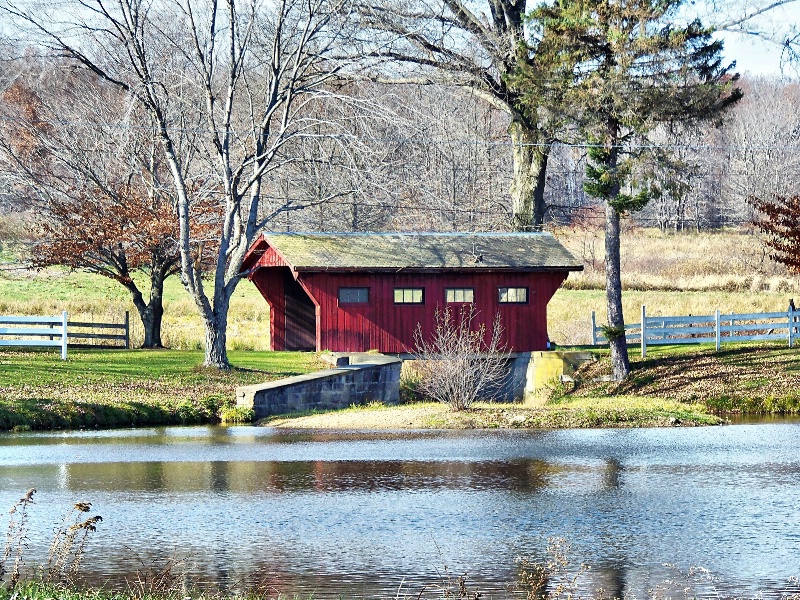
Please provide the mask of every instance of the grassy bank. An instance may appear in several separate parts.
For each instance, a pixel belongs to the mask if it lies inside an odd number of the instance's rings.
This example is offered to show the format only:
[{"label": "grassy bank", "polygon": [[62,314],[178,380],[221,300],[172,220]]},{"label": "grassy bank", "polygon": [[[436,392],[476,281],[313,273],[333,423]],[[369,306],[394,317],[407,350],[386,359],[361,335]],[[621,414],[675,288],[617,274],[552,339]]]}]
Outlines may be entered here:
[{"label": "grassy bank", "polygon": [[61,361],[54,351],[30,352],[0,351],[0,430],[96,427],[117,427],[214,422],[227,415],[233,419],[234,390],[236,386],[257,383],[312,371],[319,367],[316,355],[306,353],[256,352],[231,351],[230,358],[235,368],[225,372],[201,367],[203,356],[200,351],[150,350],[87,350],[71,351],[67,361]]},{"label": "grassy bank", "polygon": [[688,404],[662,399],[639,398],[633,396],[622,398],[586,398],[564,399],[540,408],[527,407],[519,404],[491,403],[477,403],[469,410],[453,412],[442,403],[419,403],[397,406],[374,405],[327,413],[274,417],[261,420],[261,424],[276,427],[321,429],[457,429],[535,428],[540,429],[616,427],[644,427],[714,425],[721,423],[723,419],[712,414],[701,404]]},{"label": "grassy bank", "polygon": [[[728,347],[717,354],[712,347],[653,347],[644,361],[632,350],[632,376],[622,384],[607,381],[611,363],[602,351],[598,361],[585,366],[575,374],[574,382],[553,385],[546,405],[538,408],[500,403],[477,404],[472,410],[456,413],[438,403],[412,403],[390,408],[379,404],[326,413],[287,416],[267,419],[262,423],[277,427],[379,429],[634,427],[719,424],[729,414],[800,414],[800,352],[781,346],[760,345]],[[0,430],[96,427],[117,427],[214,422],[227,415],[227,420],[247,418],[234,410],[234,387],[305,373],[322,367],[316,356],[308,353],[230,352],[235,368],[227,372],[201,368],[201,351],[127,351],[87,350],[71,352],[69,360],[62,363],[53,351],[31,352],[0,351]]]},{"label": "grassy bank", "polygon": [[436,428],[470,429],[475,428],[561,428],[683,426],[720,424],[733,415],[800,415],[800,352],[780,345],[739,345],[716,352],[713,347],[660,346],[647,349],[650,355],[642,361],[635,349],[631,350],[632,377],[621,383],[607,381],[612,369],[607,351],[597,351],[598,361],[584,366],[575,374],[573,382],[555,383],[545,394],[547,401],[544,406],[536,408],[516,404],[478,403],[469,411],[453,413],[443,404],[416,403],[395,407],[376,405],[329,413],[283,416],[266,419],[262,422],[271,426],[322,429],[356,428],[371,429]]},{"label": "grassy bank", "polygon": [[705,406],[714,413],[760,415],[783,414],[800,414],[800,351],[776,344],[772,345],[741,345],[723,346],[720,352],[707,345],[698,347],[666,346],[648,349],[648,357],[642,360],[636,351],[631,351],[631,376],[622,383],[603,381],[603,376],[612,372],[607,353],[601,354],[601,361],[584,366],[575,376],[575,382],[559,385],[553,392],[553,400],[559,402],[573,402],[579,399],[640,397],[653,400],[667,398],[692,405]]}]

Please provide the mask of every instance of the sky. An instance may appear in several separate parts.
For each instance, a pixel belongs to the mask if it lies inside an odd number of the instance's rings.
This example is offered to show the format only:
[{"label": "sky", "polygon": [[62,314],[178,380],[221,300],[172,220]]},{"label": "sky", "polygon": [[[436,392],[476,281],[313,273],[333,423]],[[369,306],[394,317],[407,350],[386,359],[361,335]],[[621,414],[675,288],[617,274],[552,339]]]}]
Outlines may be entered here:
[{"label": "sky", "polygon": [[781,48],[775,44],[764,42],[758,39],[748,36],[725,34],[721,36],[725,45],[725,56],[728,61],[736,61],[736,71],[743,73],[748,72],[752,74],[779,75],[794,77],[798,75],[796,68],[790,65],[785,65],[781,71]]},{"label": "sky", "polygon": [[[719,35],[724,42],[725,46],[724,52],[727,60],[736,62],[736,70],[741,73],[780,75],[797,78],[800,72],[797,67],[786,64],[781,71],[781,47],[777,44],[766,42],[754,36],[724,33]],[[763,20],[759,25],[766,30],[773,29],[785,33],[793,26],[800,26],[800,0],[787,6],[775,9],[770,14],[768,20]]]}]

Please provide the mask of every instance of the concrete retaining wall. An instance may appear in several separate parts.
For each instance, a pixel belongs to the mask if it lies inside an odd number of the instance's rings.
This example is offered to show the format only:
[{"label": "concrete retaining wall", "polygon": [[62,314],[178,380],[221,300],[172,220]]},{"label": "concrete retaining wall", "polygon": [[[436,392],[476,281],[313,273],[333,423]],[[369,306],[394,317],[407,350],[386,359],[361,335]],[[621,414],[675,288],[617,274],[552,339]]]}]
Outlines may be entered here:
[{"label": "concrete retaining wall", "polygon": [[374,400],[396,405],[399,401],[399,385],[402,360],[384,355],[361,354],[348,356],[350,364],[327,370],[256,385],[238,387],[236,391],[237,405],[253,409],[257,419],[273,415],[312,410],[327,410],[344,408],[354,404],[365,404]]},{"label": "concrete retaining wall", "polygon": [[528,405],[540,405],[543,401],[542,392],[554,382],[572,374],[583,363],[595,360],[594,354],[586,352],[539,351],[538,352],[514,353],[509,357],[507,368],[507,377],[495,396],[496,400],[507,402],[522,402]]},{"label": "concrete retaining wall", "polygon": [[[338,367],[330,369],[262,384],[238,387],[236,391],[237,405],[253,409],[256,419],[274,415],[313,410],[329,410],[345,408],[353,404],[365,404],[376,400],[390,405],[399,403],[399,387],[402,359],[385,355],[361,353],[327,355],[322,357]],[[542,402],[541,391],[551,383],[571,374],[583,363],[595,359],[590,352],[532,352],[512,354],[508,360],[508,375],[500,389],[494,395],[496,400],[508,402],[523,402],[528,405],[536,405]]]}]

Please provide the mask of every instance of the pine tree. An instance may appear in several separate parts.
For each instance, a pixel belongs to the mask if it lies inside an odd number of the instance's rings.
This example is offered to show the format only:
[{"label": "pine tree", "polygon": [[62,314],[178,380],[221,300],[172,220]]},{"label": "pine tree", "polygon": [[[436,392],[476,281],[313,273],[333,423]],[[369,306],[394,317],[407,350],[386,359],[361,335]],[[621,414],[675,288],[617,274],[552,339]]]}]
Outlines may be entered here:
[{"label": "pine tree", "polygon": [[[521,69],[515,76],[516,86],[528,87],[532,103],[540,103],[543,89],[554,88],[560,92],[549,96],[563,98],[560,106],[550,108],[568,113],[589,146],[589,160],[584,187],[588,194],[606,203],[605,259],[608,324],[606,331],[609,339],[615,380],[622,380],[628,376],[630,369],[624,332],[620,261],[620,220],[626,213],[641,209],[649,199],[646,190],[636,190],[632,180],[632,145],[659,127],[719,118],[723,111],[741,98],[741,91],[735,85],[736,79],[722,63],[722,43],[711,39],[711,31],[696,20],[682,27],[673,23],[683,0],[560,0],[551,6],[541,6],[530,15],[532,24],[540,29],[542,39],[537,50],[537,58],[550,75],[545,82],[531,70]],[[646,145],[639,143],[637,153],[640,159]]]}]

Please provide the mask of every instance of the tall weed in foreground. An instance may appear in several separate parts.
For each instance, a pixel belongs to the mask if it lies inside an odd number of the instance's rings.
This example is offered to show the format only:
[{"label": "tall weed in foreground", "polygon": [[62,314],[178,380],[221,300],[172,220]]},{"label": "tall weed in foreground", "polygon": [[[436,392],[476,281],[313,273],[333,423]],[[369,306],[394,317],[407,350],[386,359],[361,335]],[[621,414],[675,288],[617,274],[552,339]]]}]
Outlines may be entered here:
[{"label": "tall weed in foreground", "polygon": [[67,513],[56,531],[50,546],[47,563],[43,570],[43,581],[50,583],[70,583],[78,573],[85,551],[85,546],[89,533],[96,531],[97,524],[102,521],[102,517],[98,515],[86,517],[87,513],[91,510],[91,503],[79,502]]},{"label": "tall weed in foreground", "polygon": [[33,496],[37,490],[31,488],[10,510],[10,517],[3,556],[0,562],[0,582],[2,582],[6,571],[6,564],[13,554],[14,560],[8,585],[13,588],[20,579],[21,568],[23,564],[23,558],[24,552],[28,545],[28,509],[33,503]]},{"label": "tall weed in foreground", "polygon": [[[79,570],[85,551],[85,546],[89,533],[96,531],[96,526],[103,519],[98,515],[88,517],[84,516],[91,510],[91,504],[81,502],[75,504],[55,530],[55,534],[50,546],[47,564],[40,567],[41,580],[46,583],[72,583]],[[36,490],[32,488],[10,509],[10,517],[4,550],[0,564],[0,584],[4,581],[9,560],[13,557],[13,564],[7,584],[8,589],[13,588],[20,582],[25,552],[28,547],[28,533],[29,511]]]},{"label": "tall weed in foreground", "polygon": [[[586,564],[580,564],[577,569],[572,569],[569,555],[571,547],[564,538],[549,538],[547,549],[547,559],[541,563],[531,561],[525,558],[517,558],[517,564],[519,569],[518,580],[518,587],[525,593],[527,600],[551,600],[572,599],[580,597],[578,591],[580,577],[590,569]],[[600,593],[594,597],[603,598],[604,594]]]},{"label": "tall weed in foreground", "polygon": [[174,597],[186,598],[189,592],[187,583],[188,579],[188,557],[179,558],[174,556],[168,559],[162,564],[158,564],[154,561],[149,563],[142,557],[131,549],[128,549],[140,565],[137,569],[135,579],[127,581],[129,596],[134,599],[141,599],[153,597],[161,597],[165,598]]},{"label": "tall weed in foreground", "polygon": [[[422,600],[426,598],[460,599],[469,600],[477,600],[483,597],[483,594],[475,589],[469,589],[468,584],[469,577],[468,574],[456,575],[450,571],[446,565],[445,566],[439,582],[426,585],[418,593],[408,594],[403,590],[404,580],[401,584],[395,596],[395,600],[410,599]],[[431,592],[427,596],[426,592]]]}]

